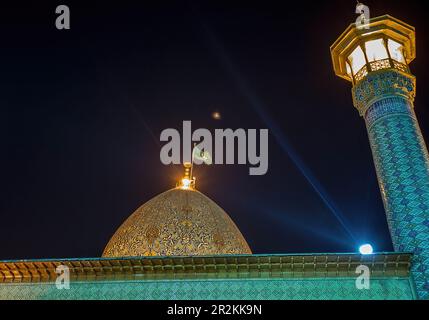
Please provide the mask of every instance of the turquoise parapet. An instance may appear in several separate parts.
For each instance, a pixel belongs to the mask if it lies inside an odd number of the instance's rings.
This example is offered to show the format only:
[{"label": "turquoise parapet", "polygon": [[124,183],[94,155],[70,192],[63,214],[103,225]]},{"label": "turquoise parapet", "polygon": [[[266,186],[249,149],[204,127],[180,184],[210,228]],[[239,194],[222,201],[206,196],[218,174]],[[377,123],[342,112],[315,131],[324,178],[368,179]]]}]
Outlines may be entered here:
[{"label": "turquoise parapet", "polygon": [[[413,281],[410,276],[412,254],[404,253],[380,253],[372,255],[364,256],[357,254],[246,255],[178,257],[166,257],[106,258],[50,260],[28,260],[0,262],[0,299],[61,300],[79,300],[83,299],[108,300],[124,299],[147,300],[338,300],[409,300],[416,299]],[[58,267],[67,267],[70,275],[70,288],[59,290],[55,285],[58,275]],[[369,288],[360,286],[361,267],[367,267]]]},{"label": "turquoise parapet", "polygon": [[[391,235],[395,250],[400,252],[405,251],[413,253],[412,272],[419,299],[429,299],[429,156],[413,107],[411,96],[397,93],[400,86],[404,92],[414,92],[412,81],[407,82],[406,79],[411,77],[397,73],[394,78],[379,73],[370,75],[368,79],[358,87],[360,94],[364,91],[371,93],[372,102],[365,106],[365,118],[374,160]],[[395,93],[390,95],[377,97],[377,91],[382,86],[383,94],[387,93],[390,86]],[[401,79],[400,84],[396,79]]]},{"label": "turquoise parapet", "polygon": [[411,281],[407,278],[392,278],[372,279],[370,290],[357,290],[354,279],[347,278],[307,279],[222,279],[154,281],[136,281],[84,282],[72,283],[69,290],[59,290],[52,284],[0,284],[0,299],[33,300],[135,300],[410,300],[414,299]]}]

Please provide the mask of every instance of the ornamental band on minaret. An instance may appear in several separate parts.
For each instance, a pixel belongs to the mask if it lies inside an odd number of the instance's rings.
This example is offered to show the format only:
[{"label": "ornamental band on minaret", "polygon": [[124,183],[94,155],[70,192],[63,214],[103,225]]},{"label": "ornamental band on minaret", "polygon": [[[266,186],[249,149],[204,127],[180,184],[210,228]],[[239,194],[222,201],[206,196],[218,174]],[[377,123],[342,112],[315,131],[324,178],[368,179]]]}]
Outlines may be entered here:
[{"label": "ornamental band on minaret", "polygon": [[415,28],[393,17],[387,15],[371,19],[364,28],[352,23],[331,48],[334,70],[337,75],[353,83],[352,95],[354,105],[365,120],[391,236],[395,251],[414,253],[412,274],[419,299],[429,299],[429,155],[414,110],[414,101],[416,89],[416,79],[410,72],[409,65],[416,57]]}]

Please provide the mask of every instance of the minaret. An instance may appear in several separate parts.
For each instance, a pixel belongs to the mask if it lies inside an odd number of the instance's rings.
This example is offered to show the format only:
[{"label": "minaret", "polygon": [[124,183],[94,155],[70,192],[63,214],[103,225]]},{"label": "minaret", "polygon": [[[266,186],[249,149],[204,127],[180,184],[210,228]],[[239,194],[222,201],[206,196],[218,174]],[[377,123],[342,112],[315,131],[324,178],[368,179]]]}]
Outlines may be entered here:
[{"label": "minaret", "polygon": [[414,101],[416,89],[416,79],[410,72],[409,65],[414,59],[416,54],[415,43],[415,29],[402,21],[387,15],[369,20],[366,25],[360,26],[352,23],[330,49],[335,73],[353,84],[352,92],[354,105],[365,121],[392,240],[396,251],[401,252],[409,252],[414,253],[412,273],[419,299],[429,299],[429,155],[414,110]]}]

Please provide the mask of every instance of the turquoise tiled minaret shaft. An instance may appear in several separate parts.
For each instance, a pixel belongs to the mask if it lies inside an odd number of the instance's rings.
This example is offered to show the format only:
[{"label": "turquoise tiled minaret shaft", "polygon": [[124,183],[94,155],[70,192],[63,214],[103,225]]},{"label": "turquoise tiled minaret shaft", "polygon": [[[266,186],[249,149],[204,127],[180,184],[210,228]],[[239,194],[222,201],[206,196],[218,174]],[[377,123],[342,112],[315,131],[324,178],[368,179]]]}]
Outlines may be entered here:
[{"label": "turquoise tiled minaret shaft", "polygon": [[414,110],[415,79],[412,75],[391,69],[371,73],[353,88],[353,94],[356,107],[360,110],[365,119],[377,174],[391,235],[395,250],[401,252],[410,252],[414,254],[412,268],[412,272],[417,292],[420,299],[429,299],[429,155]]},{"label": "turquoise tiled minaret shaft", "polygon": [[416,57],[416,35],[415,28],[402,21],[391,16],[387,15],[367,20],[363,19],[364,24],[352,23],[330,48],[335,74],[353,83],[352,93],[354,105],[365,121],[391,236],[395,251],[409,252],[413,254],[411,271],[418,299],[429,299],[429,154],[414,111],[414,102],[416,90],[416,79],[411,73],[409,65]]}]

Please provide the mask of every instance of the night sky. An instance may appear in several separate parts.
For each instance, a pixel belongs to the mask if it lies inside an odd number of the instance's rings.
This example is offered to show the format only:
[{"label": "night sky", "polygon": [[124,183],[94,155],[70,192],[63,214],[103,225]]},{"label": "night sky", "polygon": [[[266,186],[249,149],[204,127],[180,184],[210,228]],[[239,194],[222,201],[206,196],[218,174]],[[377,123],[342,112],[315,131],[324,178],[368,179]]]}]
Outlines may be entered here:
[{"label": "night sky", "polygon": [[[161,131],[168,128],[180,129],[184,120],[192,120],[193,128],[270,129],[269,174],[259,177],[249,176],[247,165],[198,167],[195,172],[198,179],[197,188],[215,201],[231,216],[255,253],[298,253],[355,252],[361,243],[371,242],[377,251],[392,251],[391,244],[364,123],[352,105],[351,84],[335,76],[332,69],[329,47],[357,16],[354,12],[356,1],[299,1],[292,5],[285,1],[216,1],[87,1],[85,6],[75,1],[43,1],[0,5],[0,144],[1,148],[0,259],[99,257],[112,234],[134,210],[153,197],[173,187],[183,171],[180,166],[163,166],[159,160]],[[426,57],[429,50],[429,18],[423,1],[363,1],[370,7],[372,16],[390,14],[417,27],[417,59],[410,67],[418,79],[416,109],[425,138],[429,142],[429,71]],[[55,7],[66,3],[71,9],[71,30],[58,31],[55,27]],[[214,120],[210,114],[215,111],[222,113],[222,121]]]}]

